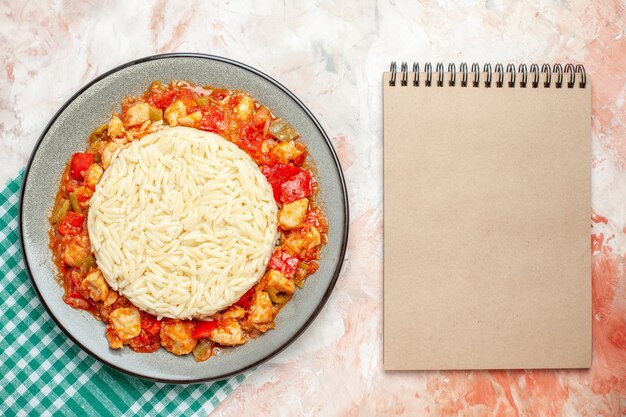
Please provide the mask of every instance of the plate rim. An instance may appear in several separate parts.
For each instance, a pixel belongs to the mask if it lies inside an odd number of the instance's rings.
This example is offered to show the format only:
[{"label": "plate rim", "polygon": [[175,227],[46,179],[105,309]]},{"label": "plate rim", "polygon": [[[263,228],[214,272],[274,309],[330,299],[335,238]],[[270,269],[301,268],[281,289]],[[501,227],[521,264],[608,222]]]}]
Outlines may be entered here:
[{"label": "plate rim", "polygon": [[[190,52],[177,52],[151,55],[126,62],[107,71],[85,84],[63,103],[43,129],[32,150],[25,168],[19,198],[18,227],[20,246],[27,274],[38,297],[48,314],[65,335],[84,351],[101,363],[121,373],[146,380],[163,383],[174,384],[190,384],[212,382],[226,379],[241,374],[266,362],[280,353],[301,336],[317,317],[325,305],[333,291],[344,264],[349,234],[349,202],[346,184],[343,171],[337,154],[327,134],[317,119],[305,104],[286,87],[270,76],[248,65],[232,59],[209,54]],[[343,198],[344,224],[338,261],[327,289],[314,311],[300,328],[284,343],[277,348],[253,363],[237,370],[209,378],[175,379],[160,378],[149,376],[120,367],[104,359],[87,348],[68,331],[53,314],[41,293],[34,278],[26,252],[23,234],[23,227],[24,209],[23,205],[25,190],[32,163],[44,138],[50,129],[67,107],[88,89],[98,82],[112,75],[129,67],[151,61],[173,58],[196,58],[217,61],[236,66],[264,79],[285,93],[302,109],[320,133],[332,157],[333,162],[337,170]]]}]

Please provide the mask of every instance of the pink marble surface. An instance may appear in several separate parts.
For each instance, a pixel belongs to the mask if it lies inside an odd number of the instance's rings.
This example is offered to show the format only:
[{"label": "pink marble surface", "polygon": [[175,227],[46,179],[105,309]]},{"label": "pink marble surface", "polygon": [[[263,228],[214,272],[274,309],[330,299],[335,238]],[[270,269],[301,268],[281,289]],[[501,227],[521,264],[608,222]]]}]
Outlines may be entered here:
[{"label": "pink marble surface", "polygon": [[[213,413],[217,416],[265,415],[280,416],[304,415],[377,416],[381,415],[482,416],[626,416],[626,186],[626,113],[624,106],[626,91],[626,4],[622,1],[589,2],[583,1],[449,1],[395,2],[318,0],[314,2],[228,1],[159,1],[150,3],[123,1],[76,1],[24,2],[1,0],[0,9],[0,181],[4,182],[23,166],[39,134],[53,113],[75,90],[100,73],[129,60],[158,52],[195,51],[221,55],[251,64],[281,81],[308,105],[331,136],[341,158],[349,187],[352,215],[350,244],[344,271],[329,302],[317,320],[299,340],[266,365],[259,368]],[[594,356],[591,370],[567,371],[433,372],[386,373],[382,371],[382,186],[381,73],[392,59],[455,62],[583,62],[593,81],[593,222]]]}]

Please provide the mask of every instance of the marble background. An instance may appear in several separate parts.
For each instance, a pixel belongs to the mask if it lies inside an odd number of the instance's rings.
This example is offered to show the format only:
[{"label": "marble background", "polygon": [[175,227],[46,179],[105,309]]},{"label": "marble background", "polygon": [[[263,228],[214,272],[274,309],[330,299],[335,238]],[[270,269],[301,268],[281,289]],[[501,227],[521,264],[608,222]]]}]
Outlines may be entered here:
[{"label": "marble background", "polygon": [[[626,416],[626,182],[626,113],[624,106],[626,91],[626,3],[622,1],[428,1],[318,0],[314,2],[236,1],[56,1],[44,2],[0,0],[0,182],[4,182],[24,166],[40,132],[59,106],[87,81],[124,62],[150,54],[179,51],[205,52],[240,60],[278,79],[305,102],[322,123],[339,153],[349,187],[352,217],[350,242],[345,267],[335,291],[319,318],[295,344],[254,372],[213,414],[221,417],[246,415],[299,416],[328,415],[355,416],[403,415],[460,416]],[[382,184],[381,73],[392,59],[410,61],[548,63],[572,61],[584,63],[592,80],[593,134],[593,251],[594,353],[592,369],[575,371],[420,372],[390,373],[382,372]]]}]

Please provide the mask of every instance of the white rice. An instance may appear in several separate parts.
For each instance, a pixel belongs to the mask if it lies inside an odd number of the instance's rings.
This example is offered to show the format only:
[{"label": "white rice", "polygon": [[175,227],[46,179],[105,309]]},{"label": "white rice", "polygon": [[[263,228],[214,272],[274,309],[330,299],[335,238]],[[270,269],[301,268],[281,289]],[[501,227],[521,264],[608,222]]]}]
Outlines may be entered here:
[{"label": "white rice", "polygon": [[205,318],[234,303],[262,277],[276,242],[277,208],[270,185],[257,166],[245,152],[219,135],[185,127],[176,127],[150,134],[128,145],[117,154],[102,177],[91,199],[88,220],[89,235],[97,263],[109,285],[127,298],[137,307],[160,317],[181,318]]}]

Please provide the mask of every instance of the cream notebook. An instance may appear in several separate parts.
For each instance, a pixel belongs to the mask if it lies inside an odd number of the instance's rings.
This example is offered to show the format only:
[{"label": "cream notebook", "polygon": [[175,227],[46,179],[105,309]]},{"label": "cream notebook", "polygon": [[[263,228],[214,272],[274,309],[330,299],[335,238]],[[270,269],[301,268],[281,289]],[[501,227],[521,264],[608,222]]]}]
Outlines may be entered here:
[{"label": "cream notebook", "polygon": [[591,185],[590,85],[582,66],[493,66],[447,66],[414,65],[411,72],[405,63],[398,72],[393,63],[391,71],[384,73],[384,364],[385,370],[560,368],[585,368],[591,365],[591,269],[590,241]]}]

